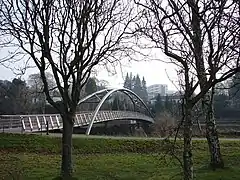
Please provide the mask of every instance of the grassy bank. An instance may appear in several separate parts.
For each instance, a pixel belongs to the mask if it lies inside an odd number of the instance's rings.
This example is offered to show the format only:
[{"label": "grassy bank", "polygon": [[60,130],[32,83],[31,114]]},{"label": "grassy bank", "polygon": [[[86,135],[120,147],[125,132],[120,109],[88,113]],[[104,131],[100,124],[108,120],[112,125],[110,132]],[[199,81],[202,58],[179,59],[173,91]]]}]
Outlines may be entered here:
[{"label": "grassy bank", "polygon": [[[166,142],[154,140],[141,140],[99,139],[73,138],[74,150],[74,175],[79,179],[90,180],[94,179],[110,180],[114,179],[119,180],[142,179],[156,180],[159,179],[180,179],[181,169],[179,162],[172,156],[169,150],[172,147]],[[0,179],[52,179],[58,175],[60,171],[61,151],[61,139],[56,137],[51,137],[32,135],[22,135],[0,134]],[[226,168],[222,170],[212,171],[208,169],[208,159],[209,155],[207,149],[207,144],[203,141],[194,141],[194,162],[196,179],[217,180],[221,180],[240,179],[240,141],[221,141],[224,159],[226,164]],[[181,142],[178,142],[175,154],[181,158]]]}]

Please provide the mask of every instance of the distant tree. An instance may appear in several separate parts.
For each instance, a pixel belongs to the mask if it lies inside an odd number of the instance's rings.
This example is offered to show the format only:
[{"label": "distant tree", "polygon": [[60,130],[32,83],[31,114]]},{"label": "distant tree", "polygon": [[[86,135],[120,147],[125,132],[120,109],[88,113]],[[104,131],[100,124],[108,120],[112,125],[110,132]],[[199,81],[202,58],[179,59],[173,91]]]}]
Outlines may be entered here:
[{"label": "distant tree", "polygon": [[141,97],[146,103],[148,99],[148,96],[146,82],[145,78],[143,76],[142,81],[142,90]]},{"label": "distant tree", "polygon": [[89,95],[97,91],[97,89],[96,80],[93,78],[89,78],[85,86],[85,91],[86,95]]},{"label": "distant tree", "polygon": [[129,88],[127,89],[133,90],[134,86],[135,77],[131,74],[133,73],[131,71],[129,78]]},{"label": "distant tree", "polygon": [[0,112],[3,114],[25,114],[30,112],[31,107],[30,103],[31,103],[30,95],[28,87],[26,85],[25,81],[20,80],[22,79],[18,79],[14,78],[12,82],[8,81],[0,81]]},{"label": "distant tree", "polygon": [[119,96],[115,95],[117,96],[114,96],[114,99],[112,103],[112,110],[120,110],[120,102],[121,104]]},{"label": "distant tree", "polygon": [[132,75],[132,73],[130,73],[130,77],[128,72],[125,78],[123,87],[131,90],[136,93],[139,97],[146,102],[147,102],[148,98],[147,88],[146,86],[146,82],[144,77],[142,78],[142,82],[138,74],[135,76]]},{"label": "distant tree", "polygon": [[172,112],[172,105],[173,107],[172,101],[169,97],[168,95],[165,96],[164,107],[165,111],[170,112]]},{"label": "distant tree", "polygon": [[112,110],[119,110],[123,111],[127,110],[128,106],[127,103],[132,103],[130,100],[129,102],[127,98],[126,100],[126,95],[120,92],[118,92],[114,94],[112,104]]},{"label": "distant tree", "polygon": [[29,96],[28,89],[26,85],[26,82],[21,80],[22,79],[15,79],[17,78],[13,79],[11,86],[8,93],[11,98],[10,98],[12,102],[13,113],[16,114],[23,114],[27,113],[29,106]]},{"label": "distant tree", "polygon": [[13,114],[12,104],[13,104],[11,99],[11,95],[9,94],[9,90],[11,86],[11,82],[6,80],[0,80],[0,114]]},{"label": "distant tree", "polygon": [[96,80],[97,89],[98,91],[103,89],[107,89],[105,88],[109,87],[109,82],[105,80],[100,80],[96,78],[95,80]]},{"label": "distant tree", "polygon": [[232,100],[233,107],[238,108],[240,108],[240,73],[238,73],[232,77],[230,81],[229,95],[231,100]]},{"label": "distant tree", "polygon": [[131,82],[129,81],[131,81],[129,76],[128,73],[127,74],[124,81],[124,86],[122,87],[129,89],[131,89]]},{"label": "distant tree", "polygon": [[134,85],[132,84],[134,84],[133,80],[134,82],[134,77],[132,75],[132,71],[129,76],[129,73],[127,73],[125,78],[123,87],[128,89],[131,90],[132,90]]},{"label": "distant tree", "polygon": [[225,82],[219,82],[221,83],[217,83],[214,88],[214,96],[218,95],[227,94],[228,94],[227,89],[228,91],[228,84]]},{"label": "distant tree", "polygon": [[136,77],[133,78],[134,86],[132,90],[134,91],[132,92],[134,92],[141,97],[142,91],[142,86],[140,78],[138,74],[137,73]]},{"label": "distant tree", "polygon": [[[41,78],[41,74],[39,73],[34,73],[36,74],[31,74],[28,76],[27,83],[30,89],[30,97],[33,104],[32,111],[34,113],[45,113],[46,101],[45,95],[43,89],[44,91],[44,86],[43,82]],[[52,97],[56,95],[57,94],[56,89],[56,83],[55,83],[53,75],[49,72],[46,72],[46,81],[47,81],[50,94]],[[58,96],[60,96],[59,94]]]},{"label": "distant tree", "polygon": [[220,118],[220,117],[222,113],[222,112],[226,112],[227,109],[229,109],[229,96],[228,96],[225,94],[218,94],[214,96],[214,100],[213,103],[214,110],[216,117],[216,118]]},{"label": "distant tree", "polygon": [[[45,93],[43,92],[44,86],[43,82],[41,78],[41,74],[40,73],[36,73],[34,74],[30,74],[28,77],[27,82],[28,86],[37,93]],[[47,81],[48,87],[52,93],[53,91],[56,87],[56,83],[55,83],[53,74],[49,73],[51,72],[46,72],[46,79]]]},{"label": "distant tree", "polygon": [[178,101],[172,100],[171,103],[172,113],[171,111],[172,115],[173,116],[179,119],[179,118],[181,115],[181,103]]},{"label": "distant tree", "polygon": [[164,108],[163,103],[163,102],[160,94],[159,93],[156,97],[156,100],[154,108],[156,113],[156,114],[162,112],[163,112],[163,106]]}]

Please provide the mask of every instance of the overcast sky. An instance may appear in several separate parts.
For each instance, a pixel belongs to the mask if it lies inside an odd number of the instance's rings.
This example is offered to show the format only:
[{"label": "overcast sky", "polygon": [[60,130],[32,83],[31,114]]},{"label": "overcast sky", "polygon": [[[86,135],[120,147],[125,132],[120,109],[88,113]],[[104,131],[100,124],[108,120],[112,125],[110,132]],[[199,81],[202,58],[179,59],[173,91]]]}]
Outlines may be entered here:
[{"label": "overcast sky", "polygon": [[[121,67],[117,67],[114,75],[110,73],[103,67],[99,67],[98,70],[97,79],[102,80],[107,80],[111,87],[123,87],[124,77],[127,72],[131,73],[132,71],[133,75],[139,74],[140,78],[144,76],[147,84],[147,86],[154,84],[167,84],[169,90],[177,90],[172,83],[177,81],[175,68],[173,65],[167,64],[161,61],[160,60],[168,61],[166,56],[159,50],[150,49],[145,51],[151,52],[150,55],[158,60],[152,61],[131,62],[131,64],[123,63]],[[14,74],[12,70],[0,65],[0,80],[11,80],[16,77],[19,77]],[[28,69],[24,76],[20,77],[24,80],[28,80],[27,79],[29,75],[34,73],[38,73],[38,68],[31,68],[33,69]],[[8,55],[6,47],[5,49],[0,49],[0,59]],[[6,66],[13,68],[16,68],[16,64],[7,64]],[[144,39],[144,43],[149,44],[149,42]],[[143,51],[145,50],[140,50]]]},{"label": "overcast sky", "polygon": [[[133,63],[129,64],[125,64],[120,67],[116,68],[116,73],[110,73],[104,68],[103,67],[99,68],[97,78],[101,80],[107,80],[109,83],[111,87],[122,87],[123,85],[123,79],[127,72],[132,72],[133,74],[134,75],[139,74],[141,78],[144,76],[147,83],[147,86],[154,84],[166,84],[168,85],[168,89],[172,90],[176,89],[172,83],[171,81],[175,81],[177,80],[176,77],[176,73],[173,65],[167,64],[163,62],[154,60],[156,61],[131,62]],[[9,69],[5,67],[1,66],[0,67],[0,79],[5,80],[11,80],[16,77],[18,77]],[[39,71],[36,69],[29,69],[26,73],[22,78],[26,80],[29,74],[36,73]],[[171,80],[170,82],[169,77]]]},{"label": "overcast sky", "polygon": [[[134,62],[129,65],[123,66],[122,71],[122,73],[120,68],[119,67],[116,74],[112,76],[105,70],[106,71],[103,70],[99,72],[98,79],[104,79],[108,80],[111,86],[116,87],[122,87],[123,85],[124,79],[123,79],[127,72],[132,72],[133,74],[134,75],[139,74],[141,79],[143,75],[144,76],[147,83],[147,86],[154,84],[166,84],[168,85],[168,89],[172,90],[176,89],[171,81],[177,81],[176,80],[176,73],[174,67],[174,66],[164,63],[160,61],[150,61],[146,62]],[[171,80],[170,82],[169,77]]]},{"label": "overcast sky", "polygon": [[[107,80],[111,87],[123,87],[124,77],[128,73],[132,72],[133,75],[139,74],[140,78],[144,76],[147,84],[147,86],[154,84],[167,84],[169,90],[176,90],[175,86],[177,83],[177,77],[176,73],[175,66],[171,64],[162,61],[168,61],[168,58],[158,49],[152,49],[150,50],[143,50],[144,54],[148,54],[151,58],[157,60],[148,60],[137,62],[132,60],[131,63],[121,60],[122,65],[117,67],[114,74],[108,72],[105,67],[98,67],[97,79],[102,80]],[[9,67],[15,69],[20,67],[24,67],[24,63],[13,64],[5,64],[6,68],[0,64],[0,80],[11,80],[16,77],[19,77],[10,69],[6,67]],[[27,80],[28,76],[34,73],[38,73],[38,68],[32,68],[28,69],[25,75],[21,76],[22,80]],[[7,49],[0,49],[0,59],[8,55]],[[137,56],[132,58],[137,59]],[[175,82],[175,85],[172,83]],[[35,63],[30,63],[33,64]],[[19,71],[14,71],[17,72]]]}]

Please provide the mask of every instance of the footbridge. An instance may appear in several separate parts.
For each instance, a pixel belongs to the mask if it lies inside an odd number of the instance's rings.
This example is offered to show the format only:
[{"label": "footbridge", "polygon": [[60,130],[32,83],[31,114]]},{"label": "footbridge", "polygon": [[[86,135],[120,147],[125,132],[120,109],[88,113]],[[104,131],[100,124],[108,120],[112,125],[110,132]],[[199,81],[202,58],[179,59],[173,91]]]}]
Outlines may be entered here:
[{"label": "footbridge", "polygon": [[[103,89],[85,97],[79,101],[78,108],[78,112],[75,117],[74,127],[80,127],[85,126],[87,127],[86,134],[89,135],[93,124],[98,123],[109,121],[118,120],[133,120],[130,122],[141,121],[145,121],[150,123],[154,122],[151,112],[147,106],[141,98],[136,94],[130,90],[123,88],[118,89]],[[49,130],[62,129],[63,125],[61,114],[31,114],[27,115],[0,115],[0,129],[5,132],[40,132]]]}]

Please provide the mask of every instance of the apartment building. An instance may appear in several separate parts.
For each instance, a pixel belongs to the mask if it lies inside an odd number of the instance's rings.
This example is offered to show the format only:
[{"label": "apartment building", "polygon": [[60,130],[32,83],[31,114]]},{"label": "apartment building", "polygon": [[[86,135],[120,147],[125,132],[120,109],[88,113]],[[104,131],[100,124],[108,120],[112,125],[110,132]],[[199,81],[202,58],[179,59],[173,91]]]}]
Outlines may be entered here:
[{"label": "apartment building", "polygon": [[162,96],[166,96],[167,94],[168,88],[166,84],[156,84],[152,85],[148,87],[147,88],[148,96],[149,100],[154,98],[155,97],[159,94]]}]

